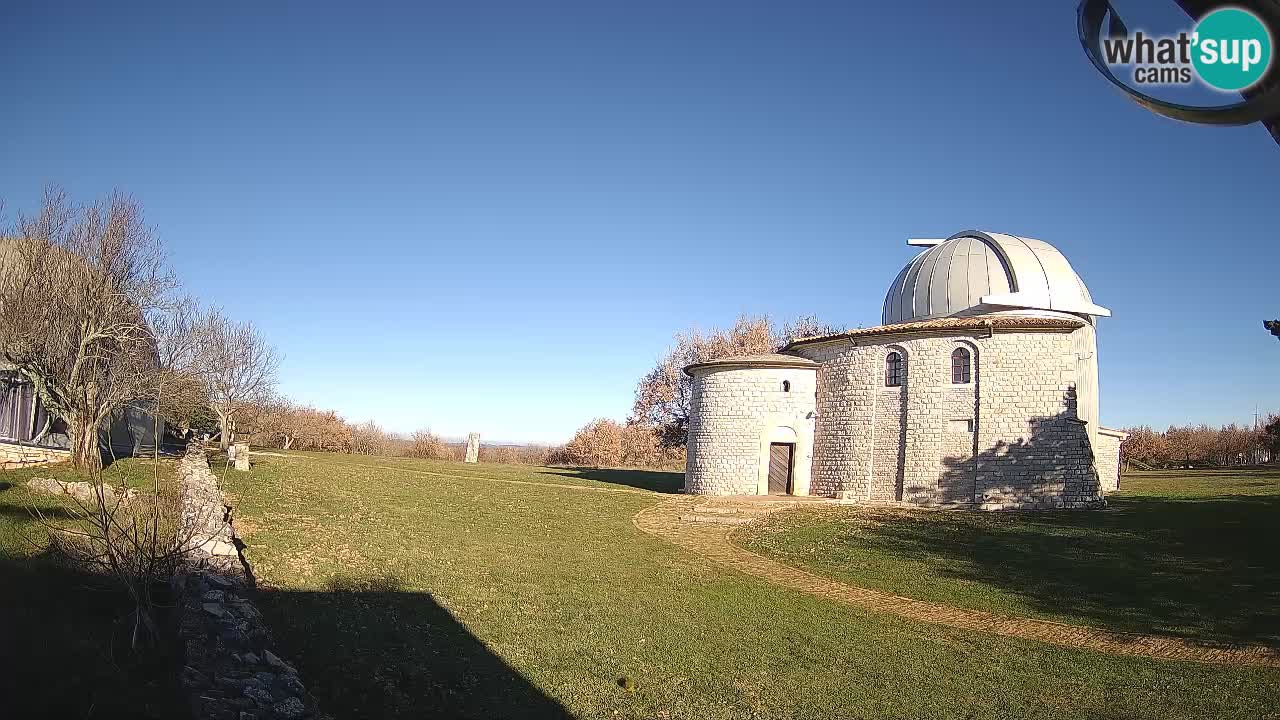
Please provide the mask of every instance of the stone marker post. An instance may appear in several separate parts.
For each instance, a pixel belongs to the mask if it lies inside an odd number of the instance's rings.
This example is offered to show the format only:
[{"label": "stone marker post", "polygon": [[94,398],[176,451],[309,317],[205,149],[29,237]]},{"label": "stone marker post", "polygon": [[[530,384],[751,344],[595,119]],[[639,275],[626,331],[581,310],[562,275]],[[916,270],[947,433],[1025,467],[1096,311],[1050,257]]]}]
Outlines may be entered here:
[{"label": "stone marker post", "polygon": [[249,443],[236,443],[234,446],[234,466],[237,471],[247,471],[250,469],[249,458]]},{"label": "stone marker post", "polygon": [[468,436],[465,458],[465,463],[477,463],[480,444],[480,434],[472,432]]}]

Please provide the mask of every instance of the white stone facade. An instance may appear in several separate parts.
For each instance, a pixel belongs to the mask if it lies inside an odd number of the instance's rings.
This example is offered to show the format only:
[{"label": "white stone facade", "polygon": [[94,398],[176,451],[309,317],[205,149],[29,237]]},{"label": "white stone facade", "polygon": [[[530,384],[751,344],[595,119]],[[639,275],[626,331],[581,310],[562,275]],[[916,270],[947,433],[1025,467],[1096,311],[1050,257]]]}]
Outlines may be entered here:
[{"label": "white stone facade", "polygon": [[[986,509],[1089,507],[1103,500],[1086,424],[1076,415],[1079,406],[1096,407],[1096,398],[1078,396],[1082,362],[1074,351],[1080,333],[1092,336],[1092,329],[1079,322],[1074,329],[1065,323],[1058,327],[1030,330],[981,328],[960,332],[954,330],[889,333],[796,346],[792,351],[820,363],[818,411],[811,493],[854,501],[968,506]],[[904,356],[905,378],[901,387],[885,387],[885,357],[894,350]],[[970,352],[970,383],[952,383],[951,356],[958,347]]]},{"label": "white stone facade", "polygon": [[1119,461],[1120,445],[1128,437],[1127,433],[1099,427],[1098,438],[1097,466],[1102,490],[1106,492],[1118,490],[1120,485],[1120,465]]},{"label": "white stone facade", "polygon": [[[1094,508],[1105,505],[1104,493],[1118,488],[1118,451],[1124,434],[1100,428],[1097,347],[1094,316],[1110,312],[1096,305],[1065,259],[1044,242],[964,232],[916,258],[896,279],[884,306],[894,323],[794,342],[777,355],[696,364],[686,369],[693,381],[685,491],[703,494],[765,494],[770,442],[796,442],[793,494],[822,496],[860,503],[891,503],[984,509]],[[969,355],[967,381],[953,379],[952,356],[960,348]],[[886,360],[895,351],[903,359],[900,383],[888,386]],[[1003,261],[1006,275],[994,292],[989,279]],[[789,357],[811,361],[813,367],[783,367]],[[920,272],[922,258],[947,271]],[[952,315],[929,316],[940,309]]]},{"label": "white stone facade", "polygon": [[810,473],[814,436],[817,366],[800,358],[776,356],[781,360],[756,359],[691,367],[693,393],[691,403],[685,488],[688,493],[716,495],[767,494],[770,443],[794,443],[793,494],[804,495],[810,494]]}]

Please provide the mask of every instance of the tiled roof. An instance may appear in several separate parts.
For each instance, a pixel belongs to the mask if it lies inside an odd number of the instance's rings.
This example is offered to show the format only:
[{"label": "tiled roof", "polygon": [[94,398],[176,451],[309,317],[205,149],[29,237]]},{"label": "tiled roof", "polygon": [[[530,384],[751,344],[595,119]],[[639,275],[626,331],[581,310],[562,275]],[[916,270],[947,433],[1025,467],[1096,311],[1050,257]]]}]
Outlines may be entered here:
[{"label": "tiled roof", "polygon": [[816,362],[798,356],[774,353],[766,353],[725,357],[691,364],[683,369],[685,373],[691,375],[693,370],[714,367],[771,367],[810,368],[818,366]]},{"label": "tiled roof", "polygon": [[1073,330],[1085,325],[1084,321],[1076,319],[1009,315],[988,315],[984,316],[942,318],[855,329],[841,333],[796,339],[783,348],[784,352],[795,346],[840,339],[903,333],[957,330],[979,330],[989,328],[999,330]]}]

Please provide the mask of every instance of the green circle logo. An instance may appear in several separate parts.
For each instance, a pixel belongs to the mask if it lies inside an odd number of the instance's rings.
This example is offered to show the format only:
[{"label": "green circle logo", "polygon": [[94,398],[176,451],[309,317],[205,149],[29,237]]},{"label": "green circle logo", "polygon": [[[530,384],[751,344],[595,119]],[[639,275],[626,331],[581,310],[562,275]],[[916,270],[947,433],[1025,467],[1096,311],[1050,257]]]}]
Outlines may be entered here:
[{"label": "green circle logo", "polygon": [[1223,8],[1208,14],[1196,25],[1192,39],[1193,47],[1192,62],[1200,78],[1209,85],[1219,90],[1234,91],[1246,89],[1260,80],[1270,66],[1272,54],[1272,39],[1266,27],[1254,13],[1238,8]]}]

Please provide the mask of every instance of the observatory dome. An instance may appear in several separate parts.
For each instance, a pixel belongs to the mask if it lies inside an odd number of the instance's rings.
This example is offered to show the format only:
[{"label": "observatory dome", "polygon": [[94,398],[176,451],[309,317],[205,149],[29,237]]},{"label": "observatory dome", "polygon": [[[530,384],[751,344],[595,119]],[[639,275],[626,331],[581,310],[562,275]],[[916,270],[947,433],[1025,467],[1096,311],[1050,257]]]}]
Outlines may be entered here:
[{"label": "observatory dome", "polygon": [[967,316],[1023,310],[1060,312],[1086,316],[1109,316],[1111,311],[1093,303],[1089,290],[1062,253],[1047,242],[1004,234],[965,230],[945,240],[917,240],[910,243],[928,247],[902,270],[889,288],[883,307],[883,324],[888,325],[942,317]]}]

